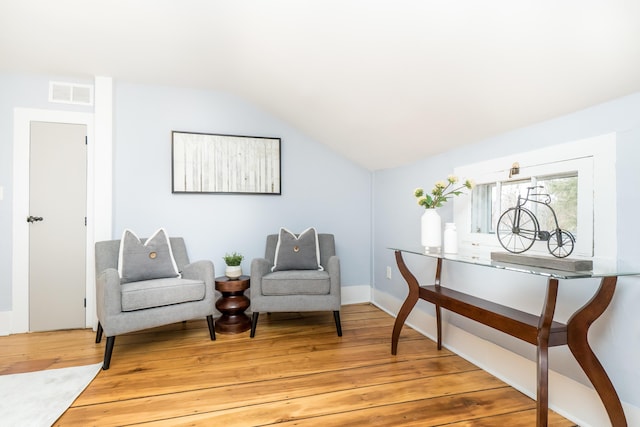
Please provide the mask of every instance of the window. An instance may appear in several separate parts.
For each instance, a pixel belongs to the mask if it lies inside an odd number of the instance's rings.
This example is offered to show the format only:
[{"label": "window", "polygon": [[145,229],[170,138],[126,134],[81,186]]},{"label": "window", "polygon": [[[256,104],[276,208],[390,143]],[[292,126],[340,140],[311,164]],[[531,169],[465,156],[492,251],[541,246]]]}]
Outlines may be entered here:
[{"label": "window", "polygon": [[[456,169],[456,175],[474,180],[476,184],[470,198],[457,198],[454,202],[455,219],[461,240],[461,250],[465,248],[477,251],[503,250],[498,239],[496,229],[500,216],[508,209],[517,205],[519,196],[523,202],[529,192],[530,196],[524,207],[530,210],[539,223],[539,230],[553,233],[556,228],[556,217],[559,228],[572,234],[575,239],[575,246],[571,256],[615,258],[615,172],[615,134],[587,139],[462,167]],[[546,240],[537,240],[527,253],[550,255]],[[516,161],[520,165],[518,173],[510,174],[511,165]]]},{"label": "window", "polygon": [[[544,194],[549,196],[549,203],[553,208],[557,217],[562,219],[559,223],[559,227],[570,232],[577,238],[577,222],[578,176],[575,172],[570,174],[554,175],[542,177],[533,177],[525,180],[505,181],[477,184],[471,195],[471,230],[476,233],[493,234],[499,218],[504,210],[517,204],[519,196],[526,197],[528,188],[533,187],[541,187],[536,190],[536,194]],[[533,201],[526,205],[536,216],[542,230],[550,230],[556,227],[552,212]]]}]

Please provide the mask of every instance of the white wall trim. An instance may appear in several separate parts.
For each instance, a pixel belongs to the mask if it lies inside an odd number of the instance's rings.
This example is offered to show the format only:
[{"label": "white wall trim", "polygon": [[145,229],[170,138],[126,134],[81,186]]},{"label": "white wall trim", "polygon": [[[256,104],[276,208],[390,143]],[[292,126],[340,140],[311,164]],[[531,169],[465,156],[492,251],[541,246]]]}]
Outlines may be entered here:
[{"label": "white wall trim", "polygon": [[[29,175],[30,123],[34,121],[86,125],[89,147],[93,146],[94,124],[93,114],[61,111],[15,108],[14,116],[13,201],[13,252],[12,275],[12,310],[11,333],[29,332],[29,225],[26,221],[29,211]],[[92,150],[87,149],[87,210],[88,214],[92,210],[89,202],[93,189],[89,171],[93,166]],[[88,225],[87,230],[87,248],[89,240],[93,234]],[[89,287],[93,288],[93,282],[86,281],[86,289],[89,294]],[[92,263],[87,256],[87,271]]]},{"label": "white wall trim", "polygon": [[87,252],[87,259],[91,261],[87,273],[87,281],[92,284],[87,291],[86,327],[97,328],[97,319],[95,293],[95,245],[96,241],[108,240],[112,238],[113,211],[112,207],[113,199],[113,83],[112,77],[95,76],[94,98],[95,130],[93,152],[93,168],[94,190],[90,197],[92,210],[88,222],[93,233]]},{"label": "white wall trim", "polygon": [[[86,288],[87,305],[85,327],[96,327],[95,290],[94,242],[98,239],[102,240],[111,238],[112,220],[112,89],[110,78],[96,78],[96,114],[76,112],[19,108],[14,108],[13,183],[13,229],[12,294],[12,310],[9,316],[8,327],[9,333],[29,332],[29,228],[26,219],[29,213],[29,167],[30,123],[36,121],[59,123],[80,124],[87,126],[88,145],[87,156],[87,193]],[[4,330],[7,315],[3,314],[0,318],[0,332]]]},{"label": "white wall trim", "polygon": [[341,304],[343,305],[365,303],[371,302],[371,285],[358,285],[356,286],[346,286],[341,288]]},{"label": "white wall trim", "polygon": [[[488,341],[482,339],[443,321],[443,346],[535,400],[536,392],[536,363]],[[611,425],[603,405],[595,390],[558,373],[549,370],[549,407],[559,414],[583,427],[597,427]],[[436,337],[436,322],[434,317],[426,313],[420,306],[429,304],[420,300],[404,324],[435,341]],[[373,304],[395,317],[403,302],[388,294],[374,289]],[[627,403],[621,402],[629,425],[640,425],[640,408]],[[398,352],[402,353],[402,342],[398,342]]]},{"label": "white wall trim", "polygon": [[11,328],[11,318],[12,312],[10,311],[3,311],[1,312],[0,313],[0,336],[5,336],[10,334]]}]

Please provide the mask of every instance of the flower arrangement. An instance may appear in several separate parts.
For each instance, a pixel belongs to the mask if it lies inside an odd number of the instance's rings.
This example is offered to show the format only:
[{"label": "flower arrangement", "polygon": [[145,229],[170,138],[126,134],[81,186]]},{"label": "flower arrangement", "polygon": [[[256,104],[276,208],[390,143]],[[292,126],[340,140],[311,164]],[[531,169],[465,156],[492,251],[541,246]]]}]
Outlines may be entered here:
[{"label": "flower arrangement", "polygon": [[462,184],[455,188],[455,184],[458,183],[458,177],[454,175],[449,175],[446,181],[439,181],[435,183],[435,185],[430,194],[426,194],[422,188],[415,188],[414,195],[417,199],[418,206],[422,206],[426,209],[431,209],[440,207],[448,200],[463,193],[462,189],[472,189],[474,186],[474,181],[467,179]]}]

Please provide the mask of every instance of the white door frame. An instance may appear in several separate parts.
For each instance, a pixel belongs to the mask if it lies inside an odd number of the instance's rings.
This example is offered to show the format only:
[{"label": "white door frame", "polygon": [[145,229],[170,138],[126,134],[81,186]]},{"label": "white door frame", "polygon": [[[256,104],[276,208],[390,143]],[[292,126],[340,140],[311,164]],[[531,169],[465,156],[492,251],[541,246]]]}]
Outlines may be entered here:
[{"label": "white door frame", "polygon": [[[29,167],[30,125],[31,121],[37,121],[86,125],[88,141],[87,158],[87,200],[86,267],[86,294],[87,302],[85,327],[96,327],[94,242],[98,239],[108,239],[111,235],[111,138],[110,131],[107,138],[99,137],[96,133],[99,123],[94,126],[94,113],[15,108],[14,113],[13,192],[13,218],[12,307],[10,333],[28,332],[29,328],[29,225],[26,220],[29,213]],[[107,118],[110,125],[111,114]]]}]

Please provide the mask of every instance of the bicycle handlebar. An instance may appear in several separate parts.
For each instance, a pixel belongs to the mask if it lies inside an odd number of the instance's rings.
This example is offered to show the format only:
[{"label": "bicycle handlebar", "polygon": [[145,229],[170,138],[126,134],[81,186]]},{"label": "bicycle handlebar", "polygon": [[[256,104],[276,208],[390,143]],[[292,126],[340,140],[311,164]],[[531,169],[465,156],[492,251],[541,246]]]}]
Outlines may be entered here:
[{"label": "bicycle handlebar", "polygon": [[533,202],[537,202],[541,203],[548,204],[551,202],[551,198],[549,194],[547,193],[531,193],[531,190],[534,190],[539,188],[542,189],[545,187],[541,185],[537,185],[539,186],[535,186],[527,187],[527,195],[525,201],[530,200],[530,196],[531,197],[543,197],[546,199],[542,201],[540,200],[531,200]]}]

